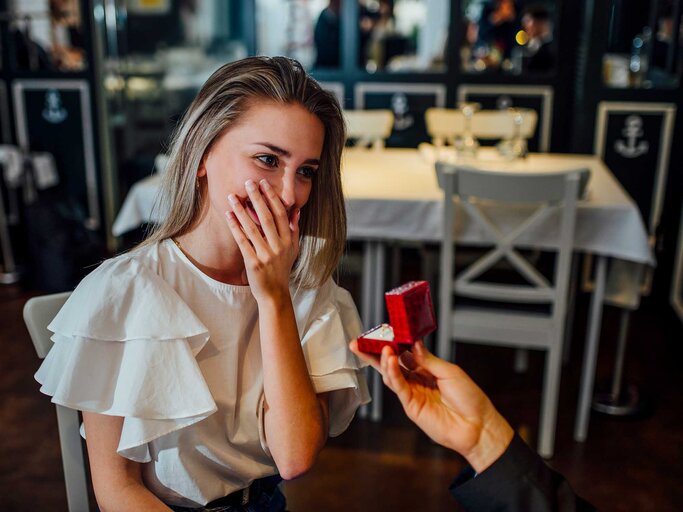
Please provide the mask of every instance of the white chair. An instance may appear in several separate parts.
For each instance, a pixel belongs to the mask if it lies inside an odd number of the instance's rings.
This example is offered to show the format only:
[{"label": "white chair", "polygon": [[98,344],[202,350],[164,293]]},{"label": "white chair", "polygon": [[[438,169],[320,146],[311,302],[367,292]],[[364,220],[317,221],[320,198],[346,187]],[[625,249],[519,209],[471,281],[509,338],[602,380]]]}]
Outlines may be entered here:
[{"label": "white chair", "polygon": [[372,147],[376,149],[380,149],[384,147],[384,142],[391,134],[394,122],[394,116],[392,111],[387,109],[372,109],[368,110],[344,110],[344,116],[347,128],[347,138],[356,140],[356,146],[367,147]]},{"label": "white chair", "polygon": [[[464,133],[465,125],[465,118],[461,110],[457,109],[437,108],[428,108],[425,113],[425,120],[428,134],[432,139],[432,144],[436,146],[455,145],[456,138]],[[474,113],[471,123],[471,130],[474,137],[484,139],[511,139],[515,134],[514,115],[512,110],[482,110]],[[533,137],[537,123],[537,113],[531,109],[517,109],[522,116],[522,120],[519,130],[519,136],[527,140]]]},{"label": "white chair", "polygon": [[[56,404],[56,410],[68,506],[69,512],[86,512],[90,510],[87,474],[79,429],[80,425],[78,411]],[[32,341],[39,358],[44,360],[53,344],[50,338],[52,333],[46,328],[69,297],[70,292],[65,292],[31,298],[26,303],[23,310],[23,317]]]},{"label": "white chair", "polygon": [[[540,418],[538,450],[543,457],[552,457],[553,451],[562,355],[562,349],[573,243],[577,201],[588,179],[588,170],[576,170],[564,172],[532,173],[503,172],[474,169],[438,162],[436,166],[440,185],[444,191],[444,220],[440,262],[440,307],[437,354],[446,360],[453,357],[453,341],[507,346],[529,349],[541,349],[547,351]],[[456,275],[454,271],[454,229],[455,213],[454,194],[459,197],[461,206],[472,222],[486,234],[493,248]],[[521,236],[552,218],[555,213],[559,216],[553,275],[548,278],[519,252]],[[516,209],[515,213],[529,214],[513,229],[501,230],[486,212],[493,204]],[[491,280],[493,276],[486,274],[499,261],[506,261],[527,284],[510,284]],[[474,306],[452,301],[454,297],[477,302]],[[544,311],[529,311],[530,305],[544,306]]]}]

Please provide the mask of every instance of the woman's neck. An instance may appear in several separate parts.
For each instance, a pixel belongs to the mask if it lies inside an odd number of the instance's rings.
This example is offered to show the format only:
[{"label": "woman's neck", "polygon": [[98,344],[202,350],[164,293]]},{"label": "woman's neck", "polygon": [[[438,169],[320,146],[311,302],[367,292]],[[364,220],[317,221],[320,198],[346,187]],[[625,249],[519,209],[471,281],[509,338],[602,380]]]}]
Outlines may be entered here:
[{"label": "woman's neck", "polygon": [[194,265],[211,278],[227,284],[240,285],[248,285],[243,259],[238,247],[227,226],[223,229],[212,228],[208,222],[201,222],[196,227],[184,234],[173,239],[177,245]]}]

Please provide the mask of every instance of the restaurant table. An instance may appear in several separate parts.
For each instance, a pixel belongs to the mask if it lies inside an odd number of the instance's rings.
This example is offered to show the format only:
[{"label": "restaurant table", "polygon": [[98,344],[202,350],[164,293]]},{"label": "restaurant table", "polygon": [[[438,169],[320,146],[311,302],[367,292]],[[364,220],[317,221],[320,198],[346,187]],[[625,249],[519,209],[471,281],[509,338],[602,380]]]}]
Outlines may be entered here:
[{"label": "restaurant table", "polygon": [[[396,148],[377,150],[349,148],[343,152],[342,173],[348,218],[348,239],[364,241],[364,252],[361,312],[365,326],[370,327],[383,321],[383,298],[386,243],[395,241],[440,242],[442,230],[442,208],[443,194],[438,185],[434,165],[435,158],[455,161],[455,154],[424,145],[420,149]],[[608,260],[613,259],[644,265],[653,265],[654,261],[646,230],[637,206],[599,157],[591,155],[555,154],[533,154],[511,161],[501,158],[494,149],[482,148],[476,158],[461,161],[464,165],[486,169],[526,172],[580,169],[589,169],[591,175],[584,197],[578,202],[574,244],[574,251],[594,255],[596,262],[587,336],[583,363],[580,395],[574,437],[581,442],[586,438],[607,279]],[[146,222],[160,222],[165,213],[154,207],[159,188],[160,176],[153,175],[135,184],[128,194],[112,228],[113,234],[117,236]],[[547,249],[555,247],[557,216],[550,216],[521,240],[528,248]],[[471,223],[456,204],[455,236],[459,243],[484,246],[489,241],[487,233]],[[505,230],[506,226],[514,226],[528,215],[528,211],[498,206],[487,209],[486,213]],[[637,293],[638,281],[626,279],[610,279],[629,293]],[[373,403],[372,417],[381,417],[381,403]]]}]

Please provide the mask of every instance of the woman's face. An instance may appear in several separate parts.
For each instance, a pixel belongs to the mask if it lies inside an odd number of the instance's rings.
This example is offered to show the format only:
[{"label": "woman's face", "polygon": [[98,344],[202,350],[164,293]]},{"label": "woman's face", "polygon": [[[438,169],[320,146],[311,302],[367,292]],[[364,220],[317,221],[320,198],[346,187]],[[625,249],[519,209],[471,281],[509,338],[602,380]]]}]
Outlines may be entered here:
[{"label": "woman's face", "polygon": [[224,213],[230,209],[227,195],[236,194],[255,223],[260,226],[258,217],[248,198],[244,182],[251,180],[258,185],[261,180],[266,179],[277,193],[291,216],[307,203],[319,166],[324,139],[324,126],[317,116],[311,113],[298,103],[284,104],[268,100],[253,100],[246,111],[233,126],[219,136],[205,156],[198,172],[199,177],[206,177],[208,190],[209,215],[225,223]]}]

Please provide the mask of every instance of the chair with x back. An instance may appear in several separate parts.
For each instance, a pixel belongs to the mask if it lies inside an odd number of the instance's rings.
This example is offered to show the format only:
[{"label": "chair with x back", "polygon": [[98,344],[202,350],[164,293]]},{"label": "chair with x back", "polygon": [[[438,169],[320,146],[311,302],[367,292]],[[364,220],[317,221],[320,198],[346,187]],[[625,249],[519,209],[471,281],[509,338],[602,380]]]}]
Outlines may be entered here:
[{"label": "chair with x back", "polygon": [[375,149],[382,149],[386,140],[391,134],[394,122],[394,116],[392,110],[382,109],[370,109],[366,110],[344,110],[344,116],[347,127],[347,135],[349,139],[355,140],[355,145],[359,147],[371,147]]},{"label": "chair with x back", "polygon": [[[537,112],[531,109],[517,109],[515,110],[486,110],[474,112],[471,123],[471,130],[474,137],[484,139],[508,139],[518,136],[524,139],[529,139],[533,137],[537,123]],[[456,145],[456,139],[465,132],[465,117],[462,111],[458,109],[438,108],[434,107],[425,110],[425,121],[428,133],[432,140],[432,144],[436,146],[451,145]],[[515,126],[515,111],[521,116],[521,123],[517,129]]]},{"label": "chair with x back", "polygon": [[[544,378],[537,451],[544,457],[550,457],[553,453],[562,350],[577,203],[589,176],[588,169],[539,173],[482,170],[437,162],[436,167],[440,185],[444,192],[444,223],[440,260],[440,307],[437,354],[447,360],[453,357],[454,342],[486,344],[546,351]],[[485,234],[487,245],[492,249],[457,273],[454,269],[454,228],[456,215],[454,196],[458,196],[460,206],[473,224]],[[549,229],[557,233],[556,241],[548,250],[554,254],[554,267],[549,271],[538,268],[524,256],[526,236],[534,229]],[[508,274],[503,280],[492,268],[502,262],[517,275],[511,283]]]},{"label": "chair with x back", "polygon": [[[89,503],[87,475],[80,433],[80,423],[78,411],[56,404],[57,419],[68,506],[69,512],[86,512],[90,510]],[[46,328],[67,300],[71,292],[66,292],[30,298],[26,303],[23,310],[23,317],[32,341],[39,358],[44,359],[48,354],[53,344],[51,340],[52,333]]]}]

